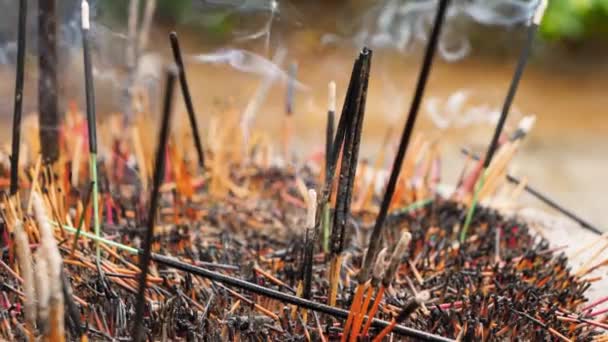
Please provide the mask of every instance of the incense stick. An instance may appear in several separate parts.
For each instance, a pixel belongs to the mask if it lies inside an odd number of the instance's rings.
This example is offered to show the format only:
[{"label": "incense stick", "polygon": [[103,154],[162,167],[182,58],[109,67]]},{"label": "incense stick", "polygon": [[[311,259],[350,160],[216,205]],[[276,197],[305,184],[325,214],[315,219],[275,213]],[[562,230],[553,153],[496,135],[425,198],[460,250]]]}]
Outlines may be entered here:
[{"label": "incense stick", "polygon": [[466,237],[477,203],[478,194],[482,187],[485,181],[487,170],[498,147],[498,143],[504,127],[505,122],[516,94],[521,79],[531,52],[537,30],[543,15],[546,8],[546,0],[543,0],[538,6],[534,15],[527,29],[527,38],[523,49],[519,57],[515,72],[502,108],[501,114],[498,121],[491,141],[488,147],[485,158],[483,162],[483,169],[473,195],[473,199],[466,217],[460,236],[461,243],[465,241]]},{"label": "incense stick", "polygon": [[365,48],[361,51],[359,58],[361,65],[360,75],[358,77],[355,93],[352,99],[353,103],[348,107],[352,112],[353,119],[350,123],[347,134],[345,136],[342,161],[340,169],[340,176],[337,196],[336,209],[332,231],[331,253],[335,256],[339,255],[344,248],[344,244],[346,221],[350,213],[350,208],[354,182],[358,164],[358,159],[362,128],[364,119],[366,97],[369,78],[369,74],[371,65],[372,51]]},{"label": "incense stick", "polygon": [[[335,126],[334,128],[336,101],[336,83],[333,81],[328,84],[328,109],[327,118],[326,135],[325,158],[325,174],[323,180],[325,183],[334,176],[330,174],[332,165],[331,164],[333,159],[332,154],[332,149],[334,142],[334,134]],[[322,234],[322,246],[325,253],[329,252],[330,216],[330,209],[328,203],[323,203],[321,216]]]},{"label": "incense stick", "polygon": [[21,139],[21,126],[24,80],[25,59],[26,39],[27,0],[19,0],[19,7],[18,35],[17,58],[17,64],[15,86],[14,108],[13,119],[11,156],[10,191],[11,196],[17,193],[19,186],[19,159]]},{"label": "incense stick", "polygon": [[[82,16],[82,37],[84,65],[87,121],[89,143],[90,161],[90,175],[93,188],[92,198],[93,210],[94,229],[96,236],[101,237],[98,205],[99,187],[97,165],[97,144],[96,117],[94,87],[91,57],[89,47],[90,22],[89,13],[89,5],[87,0],[83,0],[81,4]],[[98,265],[102,254],[101,253],[99,243],[96,241],[96,256]]]},{"label": "incense stick", "polygon": [[325,179],[327,179],[329,171],[330,165],[333,141],[335,127],[335,119],[336,97],[336,83],[333,81],[328,84],[328,107],[327,118],[326,135],[325,158]]},{"label": "incense stick", "polygon": [[38,58],[39,69],[38,74],[38,111],[40,144],[43,162],[46,164],[55,162],[59,157],[59,135],[60,117],[58,107],[58,84],[57,65],[58,67],[56,30],[57,24],[56,0],[38,1],[38,51],[40,51]]},{"label": "incense stick", "polygon": [[[560,204],[549,196],[543,193],[539,190],[525,183],[524,190],[539,200],[577,223],[583,228],[588,230],[598,235],[602,235],[603,231],[598,227],[585,220],[569,209]],[[519,185],[524,182],[511,174],[507,174],[506,177],[508,181],[514,184]],[[461,151],[464,155],[468,156],[476,160],[480,157],[463,148]]]},{"label": "incense stick", "polygon": [[[350,126],[350,121],[353,120],[349,107],[353,97],[353,93],[357,83],[360,70],[360,58],[357,58],[353,66],[349,82],[335,136],[332,136],[332,143],[328,148],[329,152],[327,158],[326,174],[318,208],[322,208],[321,218],[316,221],[323,225],[323,246],[325,251],[329,251],[329,235],[331,218],[329,204],[329,200],[331,196],[338,157],[347,131]],[[336,98],[332,99],[330,93],[330,101],[334,102]],[[328,299],[331,304],[332,301],[331,295]]]},{"label": "incense stick", "polygon": [[173,92],[176,75],[175,71],[171,69],[167,73],[167,77],[164,102],[163,113],[159,134],[159,138],[156,152],[154,174],[152,189],[149,205],[147,227],[143,243],[143,250],[140,263],[140,267],[139,286],[137,295],[135,320],[133,328],[133,337],[136,342],[142,340],[142,325],[145,306],[145,300],[146,280],[149,268],[149,264],[151,259],[151,250],[154,231],[155,219],[160,197],[160,190],[165,174],[165,166],[166,160],[165,155],[170,132],[170,120],[171,116]]},{"label": "incense stick", "polygon": [[[171,257],[155,253],[151,253],[150,260],[151,260],[169,267],[199,276],[231,286],[258,294],[292,305],[344,319],[348,317],[348,311],[288,294],[269,288],[233,277],[212,271],[183,262]],[[454,341],[454,340],[408,327],[396,325],[393,331],[401,335],[413,337],[428,341]],[[121,244],[114,241],[103,238],[98,238],[93,234],[86,232],[82,232],[83,236],[123,250],[132,254],[144,254],[142,250]],[[372,326],[380,328],[384,328],[391,323],[378,319],[373,319]],[[63,228],[70,233],[76,233],[76,228],[63,225]],[[56,222],[52,222],[53,225],[59,226]]]},{"label": "incense stick", "polygon": [[204,152],[200,135],[196,116],[186,76],[186,74],[180,47],[178,37],[176,32],[171,32],[169,36],[173,53],[174,59],[178,69],[178,73],[184,102],[185,103],[192,132],[197,153],[200,167],[204,169],[205,165],[205,161]]},{"label": "incense stick", "polygon": [[[350,210],[350,199],[356,173],[358,153],[358,144],[361,134],[365,102],[367,85],[371,60],[371,51],[364,47],[359,55],[353,68],[353,73],[345,102],[341,119],[342,129],[337,130],[344,132],[341,139],[337,137],[333,147],[332,158],[337,155],[342,147],[342,156],[336,200],[336,207],[331,231],[330,260],[329,280],[330,284],[328,299],[330,305],[335,305],[338,279],[341,267],[341,254],[343,246],[346,223]],[[325,206],[331,192],[334,164],[330,168],[330,173],[325,182],[323,205]]]},{"label": "incense stick", "polygon": [[404,159],[422,100],[432,65],[433,59],[443,24],[449,0],[440,1],[429,40],[426,49],[414,96],[401,138],[397,153],[395,157],[390,176],[375,224],[372,233],[368,249],[364,259],[363,266],[359,274],[359,283],[362,284],[368,279],[370,270],[379,251],[380,243],[382,239],[382,230],[396,186]]}]

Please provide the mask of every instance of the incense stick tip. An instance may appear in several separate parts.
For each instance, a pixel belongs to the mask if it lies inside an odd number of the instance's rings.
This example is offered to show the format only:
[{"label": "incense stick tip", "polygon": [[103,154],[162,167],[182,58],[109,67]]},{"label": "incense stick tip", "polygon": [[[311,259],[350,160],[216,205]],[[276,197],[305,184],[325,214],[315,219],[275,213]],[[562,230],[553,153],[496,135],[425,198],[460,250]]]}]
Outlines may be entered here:
[{"label": "incense stick tip", "polygon": [[82,0],[81,5],[82,25],[82,29],[86,30],[90,29],[90,16],[89,5],[87,0]]},{"label": "incense stick tip", "polygon": [[336,85],[335,81],[331,81],[328,85],[328,91],[329,95],[328,100],[328,110],[331,112],[335,112],[336,108]]},{"label": "incense stick tip", "polygon": [[540,25],[542,21],[545,12],[548,5],[548,0],[541,0],[538,5],[535,12],[533,19],[533,24],[538,25]]},{"label": "incense stick tip", "polygon": [[528,133],[533,127],[536,121],[536,116],[534,115],[528,115],[530,116],[526,116],[520,121],[518,129],[522,130],[524,133]]}]

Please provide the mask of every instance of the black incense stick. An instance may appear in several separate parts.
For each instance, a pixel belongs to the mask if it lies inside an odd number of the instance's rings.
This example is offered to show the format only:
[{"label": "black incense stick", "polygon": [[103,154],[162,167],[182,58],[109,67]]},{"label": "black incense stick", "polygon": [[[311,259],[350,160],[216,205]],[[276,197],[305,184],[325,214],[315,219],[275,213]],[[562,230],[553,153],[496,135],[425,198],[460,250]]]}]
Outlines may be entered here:
[{"label": "black incense stick", "polygon": [[[300,297],[288,294],[263,286],[209,270],[182,262],[174,258],[154,253],[152,253],[152,260],[163,265],[208,279],[219,282],[223,284],[245,290],[277,300],[286,303],[294,305],[307,309],[344,319],[348,317],[349,312],[346,310],[305,299]],[[396,325],[393,331],[399,335],[412,337],[420,340],[431,341],[454,341],[454,340],[426,332],[400,325]],[[391,323],[378,319],[373,319],[372,324],[374,327],[383,328]]]},{"label": "black incense stick", "polygon": [[137,295],[135,319],[133,330],[133,337],[136,342],[142,340],[142,327],[145,304],[145,300],[146,280],[149,269],[149,265],[151,258],[151,249],[154,232],[155,219],[160,197],[160,190],[165,172],[165,155],[170,133],[170,121],[172,105],[173,92],[176,75],[175,70],[169,69],[167,75],[163,112],[156,154],[152,193],[150,198],[147,227],[143,242],[143,249],[140,262],[140,267],[139,286]]},{"label": "black incense stick", "polygon": [[40,51],[38,61],[39,66],[38,85],[39,130],[42,159],[44,163],[51,163],[57,160],[59,156],[59,133],[60,117],[58,107],[58,98],[57,91],[58,87],[57,66],[57,46],[56,28],[57,24],[56,5],[56,0],[38,1],[38,51]]},{"label": "black incense stick", "polygon": [[494,134],[485,156],[483,167],[485,169],[489,166],[499,145],[498,143],[515,96],[526,65],[530,54],[534,39],[538,26],[532,23],[527,30],[527,39],[523,49],[519,57],[515,72],[502,108],[501,115],[494,131]]},{"label": "black incense stick", "polygon": [[27,0],[19,0],[19,7],[18,32],[17,61],[17,65],[15,86],[14,109],[12,135],[11,165],[10,182],[10,195],[15,195],[18,190],[19,175],[18,175],[20,148],[21,125],[24,81],[25,56],[26,42],[26,28],[27,6]]},{"label": "black incense stick", "polygon": [[353,112],[349,110],[354,94],[355,89],[358,85],[359,80],[358,76],[360,72],[361,64],[359,56],[354,63],[349,84],[338,124],[331,148],[330,159],[328,170],[328,177],[325,181],[324,187],[321,199],[322,202],[326,202],[331,193],[331,186],[333,183],[333,178],[336,170],[337,162],[345,137],[347,131],[350,126],[350,122],[353,118],[352,116]]},{"label": "black incense stick", "polygon": [[335,117],[336,85],[333,81],[328,85],[329,90],[328,109],[327,118],[326,135],[325,158],[325,170],[326,174],[325,179],[327,179],[329,171],[331,158],[332,148],[335,127]]},{"label": "black incense stick", "polygon": [[439,4],[427,47],[425,53],[414,96],[401,138],[401,140],[395,157],[390,176],[374,227],[367,252],[359,276],[359,282],[362,283],[368,279],[370,270],[379,250],[384,223],[393,197],[403,161],[406,153],[422,100],[432,65],[433,58],[435,53],[449,0],[441,0]]},{"label": "black incense stick", "polygon": [[[461,243],[465,241],[469,227],[471,223],[477,203],[477,199],[478,191],[482,188],[488,168],[499,145],[499,139],[502,133],[505,123],[518,88],[519,84],[528,61],[540,20],[537,12],[530,23],[527,30],[527,38],[518,60],[514,75],[502,108],[501,114],[498,121],[490,144],[486,153],[481,174],[474,191],[472,202],[466,216],[460,236]],[[540,5],[537,9],[540,13],[540,18],[542,18],[546,3],[542,1]]]},{"label": "black incense stick", "polygon": [[171,32],[169,36],[173,53],[174,59],[178,69],[180,84],[185,105],[187,110],[196,150],[198,155],[199,165],[201,168],[205,168],[205,163],[204,152],[200,135],[196,116],[187,80],[182,56],[177,34],[176,32]]},{"label": "black incense stick", "polygon": [[[547,205],[563,214],[577,223],[582,227],[600,236],[603,232],[597,227],[579,216],[572,211],[566,208],[562,205],[558,203],[547,195],[527,184],[524,186],[524,190],[538,199]],[[508,181],[514,184],[519,185],[521,182],[521,180],[509,174],[506,175]],[[479,160],[479,157],[475,155],[466,149],[461,149],[462,153],[476,160]]]},{"label": "black incense stick", "polygon": [[[99,191],[99,186],[97,168],[97,147],[96,116],[93,75],[92,70],[92,63],[90,51],[90,29],[89,6],[88,1],[83,0],[81,4],[82,8],[81,17],[82,15],[82,33],[83,57],[85,80],[85,86],[86,104],[89,150],[89,160],[90,176],[93,188],[92,195],[94,230],[97,237],[101,237],[99,212],[98,207],[99,203],[98,199]],[[96,243],[96,256],[97,266],[100,273],[103,272],[100,265],[101,253],[99,243]]]},{"label": "black incense stick", "polygon": [[364,48],[359,57],[361,63],[360,74],[358,75],[357,86],[349,110],[352,110],[354,118],[350,123],[348,131],[344,141],[343,156],[341,165],[336,207],[334,219],[334,223],[332,227],[332,236],[331,251],[333,256],[337,256],[342,252],[344,243],[346,222],[350,212],[350,203],[358,162],[358,158],[365,107],[372,53],[370,49]]},{"label": "black incense stick", "polygon": [[86,5],[87,10],[83,10],[83,23],[82,38],[84,63],[85,85],[86,108],[89,146],[89,151],[92,155],[97,153],[96,118],[94,87],[92,69],[92,64],[90,52],[90,24],[88,16],[88,2],[83,0],[83,9]]}]

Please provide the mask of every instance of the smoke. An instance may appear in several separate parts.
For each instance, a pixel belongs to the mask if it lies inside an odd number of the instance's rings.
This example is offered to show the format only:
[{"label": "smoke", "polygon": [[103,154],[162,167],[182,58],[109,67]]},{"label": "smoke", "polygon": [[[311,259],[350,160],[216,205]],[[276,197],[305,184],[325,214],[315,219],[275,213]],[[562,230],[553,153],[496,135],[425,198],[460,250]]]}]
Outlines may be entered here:
[{"label": "smoke", "polygon": [[[284,82],[288,82],[289,75],[282,69],[271,61],[255,53],[239,49],[220,49],[215,52],[190,56],[191,60],[198,63],[215,64],[215,65],[222,64],[228,65],[233,68],[241,72],[254,74],[266,78],[273,77]],[[308,87],[296,80],[294,83],[298,90],[307,90]]]},{"label": "smoke", "polygon": [[[80,0],[63,0],[57,2],[56,12],[57,16],[57,48],[60,63],[66,64],[70,63],[74,53],[80,51],[82,46]],[[124,55],[124,48],[126,44],[126,35],[116,32],[101,23],[102,17],[97,1],[90,0],[90,13],[93,24],[90,31],[91,40],[96,63],[116,65],[122,62],[116,57]],[[4,13],[11,13],[10,20],[3,21],[0,25],[0,65],[16,65],[17,43],[17,16],[15,2],[11,0],[0,0],[0,10]],[[27,48],[29,53],[38,54],[37,48],[38,28],[36,13],[37,1],[29,1],[26,32]]]},{"label": "smoke", "polygon": [[[378,48],[394,49],[403,53],[409,53],[417,43],[426,42],[436,11],[438,0],[384,0],[378,5],[374,6],[368,10],[361,20],[361,28],[355,32],[354,37],[346,39],[338,35],[328,34],[322,37],[322,43],[338,43],[346,40],[359,46],[367,45]],[[489,26],[510,27],[523,23],[530,18],[539,0],[455,0],[451,3],[446,15],[445,27],[442,32],[438,48],[439,55],[445,60],[450,62],[459,60],[467,56],[471,50],[471,43],[460,24],[467,21]]]},{"label": "smoke", "polygon": [[[486,99],[488,94],[481,96],[470,90],[465,90],[461,89],[453,93],[445,99],[437,97],[431,97],[425,101],[425,110],[428,117],[435,125],[439,129],[444,130],[450,128],[463,128],[475,125],[482,125],[484,124],[495,125],[500,116],[501,108],[499,105],[491,104],[486,100],[478,100],[482,98]],[[516,107],[511,110],[512,116],[517,117],[523,115]]]}]

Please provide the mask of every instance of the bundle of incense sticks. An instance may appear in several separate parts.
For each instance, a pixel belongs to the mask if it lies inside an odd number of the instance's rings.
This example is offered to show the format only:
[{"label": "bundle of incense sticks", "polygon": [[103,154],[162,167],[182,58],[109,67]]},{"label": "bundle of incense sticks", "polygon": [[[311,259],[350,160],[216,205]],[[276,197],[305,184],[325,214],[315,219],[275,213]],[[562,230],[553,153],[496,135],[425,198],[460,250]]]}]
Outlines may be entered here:
[{"label": "bundle of incense sticks", "polygon": [[[365,47],[356,58],[338,124],[334,128],[335,100],[341,89],[330,83],[324,159],[301,160],[298,168],[274,160],[290,157],[291,136],[275,141],[267,133],[253,130],[248,123],[255,113],[228,107],[220,121],[210,121],[207,135],[200,135],[186,76],[176,33],[169,36],[178,66],[168,68],[162,121],[158,130],[148,126],[145,109],[133,115],[132,120],[106,120],[98,131],[131,132],[130,140],[117,135],[97,153],[93,78],[84,34],[87,105],[86,117],[73,105],[60,129],[62,136],[57,162],[45,165],[40,158],[22,158],[25,169],[0,169],[1,183],[11,194],[0,199],[3,251],[0,263],[0,338],[8,340],[210,340],[343,341],[422,340],[517,340],[608,341],[608,293],[595,285],[602,282],[608,262],[608,235],[595,236],[582,248],[554,246],[532,220],[507,214],[485,203],[505,192],[513,203],[528,184],[509,185],[508,165],[534,122],[527,117],[514,132],[505,132],[504,125],[525,61],[521,61],[487,155],[466,170],[451,197],[436,193],[441,164],[440,141],[412,134],[449,1],[442,0],[439,6],[413,100],[391,169],[382,169],[385,147],[372,164],[358,161],[368,84],[373,74],[372,52]],[[171,128],[173,89],[178,76],[194,142],[185,144],[177,138],[188,135]],[[20,113],[16,104],[14,130],[20,130]],[[155,141],[151,132],[159,133],[154,147],[143,146],[142,141]],[[288,98],[288,113],[295,112],[292,93]],[[81,165],[89,153],[90,168]],[[83,31],[90,26],[83,14]],[[587,294],[596,286],[593,301]]]}]

